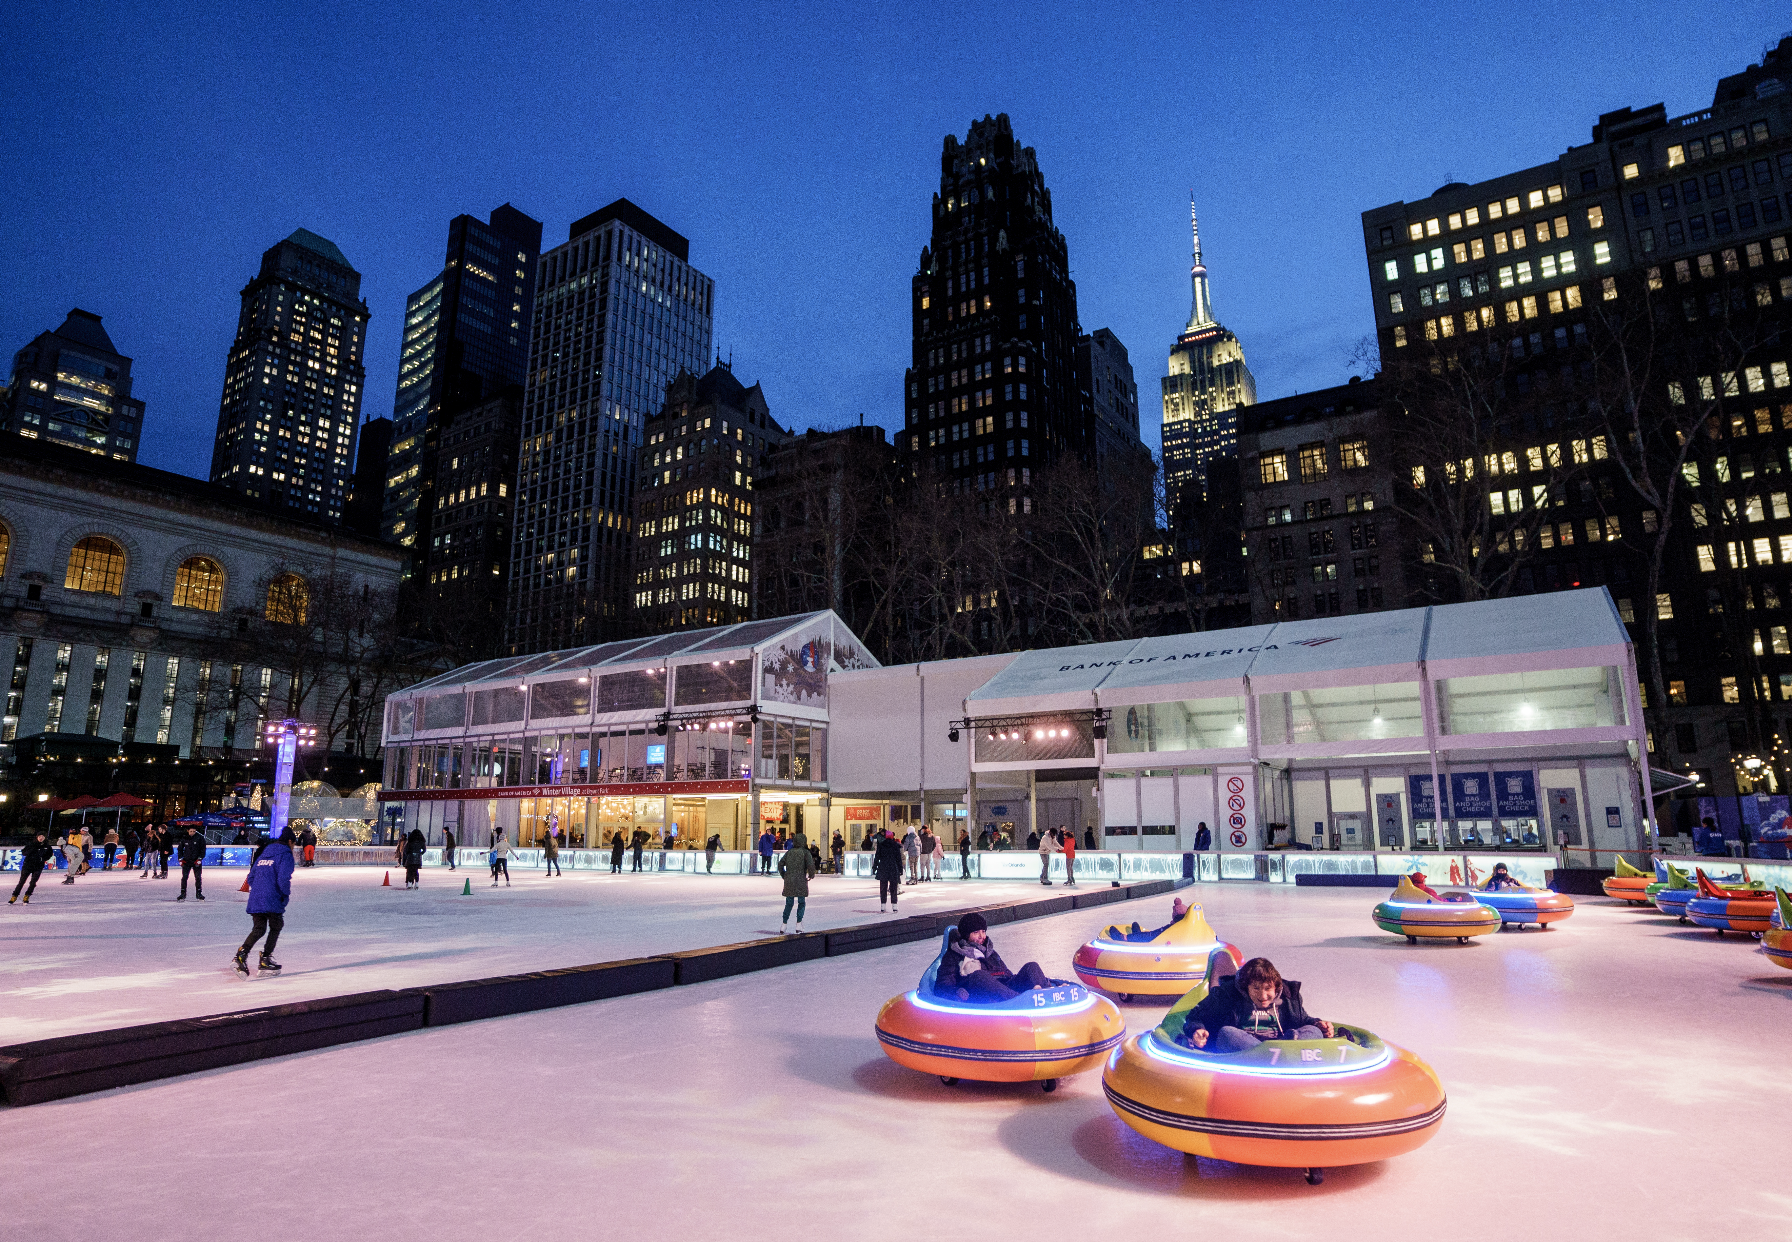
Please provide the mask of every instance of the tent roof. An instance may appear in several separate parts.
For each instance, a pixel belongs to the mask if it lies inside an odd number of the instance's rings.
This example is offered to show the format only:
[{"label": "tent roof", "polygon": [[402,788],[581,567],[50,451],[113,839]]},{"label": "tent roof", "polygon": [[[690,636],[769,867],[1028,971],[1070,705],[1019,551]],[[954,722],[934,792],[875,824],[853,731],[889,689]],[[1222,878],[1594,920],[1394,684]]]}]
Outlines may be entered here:
[{"label": "tent roof", "polygon": [[1630,639],[1604,587],[1540,595],[1347,616],[1316,618],[1223,630],[1025,652],[971,694],[966,703],[974,716],[1243,694],[1247,687],[1272,694],[1300,686],[1341,685],[1417,679],[1421,662],[1432,677],[1623,663]]}]

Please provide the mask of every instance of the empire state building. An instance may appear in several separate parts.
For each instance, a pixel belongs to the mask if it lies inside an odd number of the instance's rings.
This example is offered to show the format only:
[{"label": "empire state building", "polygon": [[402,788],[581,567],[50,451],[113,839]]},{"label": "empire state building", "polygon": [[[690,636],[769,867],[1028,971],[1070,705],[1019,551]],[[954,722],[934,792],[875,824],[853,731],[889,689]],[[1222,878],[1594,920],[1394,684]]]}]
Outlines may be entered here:
[{"label": "empire state building", "polygon": [[1215,457],[1233,453],[1236,444],[1236,408],[1256,402],[1255,384],[1237,337],[1214,318],[1206,268],[1203,262],[1194,205],[1191,198],[1192,258],[1192,306],[1190,319],[1170,351],[1168,371],[1162,382],[1163,406],[1162,440],[1164,469],[1173,513],[1184,503],[1205,497],[1208,462]]}]

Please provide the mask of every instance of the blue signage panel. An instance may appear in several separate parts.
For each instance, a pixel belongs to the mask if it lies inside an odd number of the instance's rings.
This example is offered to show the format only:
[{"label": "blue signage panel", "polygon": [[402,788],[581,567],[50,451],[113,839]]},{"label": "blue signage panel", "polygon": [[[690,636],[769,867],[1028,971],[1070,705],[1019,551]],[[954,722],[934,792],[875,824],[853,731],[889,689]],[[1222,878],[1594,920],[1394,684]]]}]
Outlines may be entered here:
[{"label": "blue signage panel", "polygon": [[1455,818],[1490,818],[1493,813],[1493,802],[1487,776],[1484,772],[1454,773],[1450,776],[1450,792]]},{"label": "blue signage panel", "polygon": [[1502,818],[1536,818],[1538,810],[1534,773],[1529,770],[1517,771],[1496,771],[1493,776],[1495,801],[1498,815]]},{"label": "blue signage panel", "polygon": [[651,765],[663,765],[665,761],[666,745],[662,744],[651,744],[646,747],[646,764]]},{"label": "blue signage panel", "polygon": [[1433,778],[1429,775],[1409,775],[1409,800],[1412,808],[1411,815],[1416,820],[1432,820],[1436,818],[1436,813],[1433,789]]}]

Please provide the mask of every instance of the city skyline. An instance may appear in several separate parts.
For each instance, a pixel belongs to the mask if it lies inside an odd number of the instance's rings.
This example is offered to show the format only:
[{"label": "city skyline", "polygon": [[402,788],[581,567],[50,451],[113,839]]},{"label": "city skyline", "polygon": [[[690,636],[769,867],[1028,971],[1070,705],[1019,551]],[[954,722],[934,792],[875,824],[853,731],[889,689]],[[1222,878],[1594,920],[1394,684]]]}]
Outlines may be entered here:
[{"label": "city skyline", "polygon": [[[1204,102],[1190,103],[1150,66],[1171,63],[1177,41],[1142,18],[1114,18],[1089,37],[1129,64],[1066,96],[1063,77],[1091,71],[1057,22],[881,17],[842,31],[768,19],[757,36],[777,62],[807,66],[806,89],[666,86],[646,64],[606,52],[610,80],[588,114],[522,72],[534,47],[587,15],[491,19],[517,51],[500,73],[521,91],[498,117],[435,125],[464,101],[454,85],[424,106],[410,92],[425,60],[446,79],[490,50],[474,12],[464,36],[384,18],[311,66],[347,94],[275,109],[257,101],[284,89],[286,66],[270,65],[235,83],[203,72],[212,60],[241,58],[259,34],[252,16],[157,25],[116,8],[96,21],[129,68],[82,108],[65,103],[28,64],[0,96],[13,132],[42,145],[82,131],[96,107],[120,128],[123,161],[114,178],[74,202],[39,182],[22,187],[0,233],[0,350],[13,351],[76,305],[102,315],[117,339],[131,341],[137,395],[150,406],[141,457],[145,463],[202,476],[243,273],[273,238],[308,228],[353,254],[369,304],[365,414],[382,415],[395,390],[405,295],[439,271],[441,223],[474,203],[510,201],[556,231],[597,203],[626,195],[695,239],[719,288],[715,348],[763,383],[793,425],[843,426],[860,412],[893,432],[900,427],[904,281],[925,238],[908,209],[911,194],[932,181],[939,135],[1006,110],[1052,170],[1055,212],[1071,246],[1085,330],[1108,325],[1136,351],[1186,312],[1184,199],[1192,179],[1212,233],[1208,261],[1227,272],[1227,324],[1248,340],[1265,399],[1336,383],[1348,374],[1351,349],[1374,329],[1356,216],[1378,202],[1419,199],[1448,179],[1479,180],[1539,149],[1579,144],[1600,112],[1666,100],[1670,114],[1698,106],[1706,82],[1754,58],[1776,28],[1764,3],[1736,15],[1733,37],[1690,48],[1620,15],[1526,21],[1536,39],[1523,49],[1491,37],[1516,10],[1507,5],[1414,29],[1411,55],[1450,58],[1456,37],[1490,36],[1458,84],[1471,106],[1421,110],[1422,75],[1352,78],[1330,49],[1358,32],[1345,17],[1314,9],[1294,39],[1215,67]],[[727,23],[629,15],[646,45],[737,61]],[[1213,164],[1176,156],[1191,125],[1227,133],[1242,100],[1258,133],[1216,177]],[[1267,48],[1268,19],[1219,15],[1202,29]],[[600,120],[611,158],[590,162],[571,155],[566,136]],[[68,34],[27,14],[21,36],[52,52]],[[1362,116],[1402,117],[1400,136],[1363,142]],[[351,17],[323,13],[311,37],[328,42]],[[316,155],[314,135],[347,127],[354,139]],[[176,315],[164,276],[178,261],[182,306]],[[999,64],[978,53],[994,39],[1011,49]],[[382,81],[363,71],[378,60],[400,68]],[[1600,42],[1599,68],[1586,72],[1586,40]],[[1545,97],[1527,85],[1543,79],[1560,85]]]}]

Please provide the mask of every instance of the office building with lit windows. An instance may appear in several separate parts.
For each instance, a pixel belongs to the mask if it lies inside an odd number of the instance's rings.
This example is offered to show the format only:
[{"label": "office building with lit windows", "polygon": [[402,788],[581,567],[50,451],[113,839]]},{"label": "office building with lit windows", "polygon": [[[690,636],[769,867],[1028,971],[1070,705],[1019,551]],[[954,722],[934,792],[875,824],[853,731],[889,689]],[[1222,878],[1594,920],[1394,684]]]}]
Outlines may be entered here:
[{"label": "office building with lit windows", "polygon": [[[542,223],[506,204],[492,211],[487,222],[463,213],[450,221],[445,259],[441,272],[407,299],[382,521],[386,537],[413,549],[413,576],[428,580],[436,548],[433,526],[446,494],[435,479],[443,430],[461,410],[484,403],[525,380]],[[520,433],[520,424],[513,423],[508,433],[513,441]]]},{"label": "office building with lit windows", "polygon": [[0,431],[12,431],[24,437],[63,444],[121,460],[135,461],[145,404],[131,396],[131,359],[118,353],[97,314],[73,308],[59,329],[44,332],[15,354],[10,384],[0,397]]},{"label": "office building with lit windows", "polygon": [[[1772,792],[1790,773],[1767,777],[1792,729],[1792,507],[1785,504],[1792,456],[1792,35],[1740,72],[1719,79],[1708,103],[1674,117],[1662,103],[1603,113],[1584,142],[1532,166],[1365,211],[1361,219],[1384,377],[1458,374],[1497,382],[1476,481],[1492,514],[1489,537],[1501,553],[1516,530],[1529,536],[1507,589],[1516,593],[1605,585],[1639,645],[1654,762],[1696,771],[1716,793]],[[1660,498],[1633,486],[1639,460],[1656,479],[1676,478],[1669,521]],[[1628,425],[1607,415],[1636,408],[1652,441],[1639,459]],[[1661,578],[1652,584],[1648,566],[1659,555]]]},{"label": "office building with lit windows", "polygon": [[1256,401],[1255,382],[1237,337],[1214,318],[1207,268],[1203,261],[1195,209],[1191,200],[1192,260],[1191,270],[1192,304],[1190,318],[1170,351],[1168,371],[1162,382],[1162,434],[1164,475],[1173,513],[1188,499],[1201,500],[1206,494],[1207,463],[1214,458],[1235,453],[1238,409]]},{"label": "office building with lit windows", "polygon": [[363,354],[368,308],[358,295],[361,277],[334,243],[301,228],[265,252],[258,275],[242,290],[239,321],[228,359],[210,475],[211,481],[258,499],[333,522],[341,520],[349,496],[364,381]]},{"label": "office building with lit windows", "polygon": [[634,497],[643,425],[665,405],[667,387],[681,370],[699,374],[707,369],[712,347],[714,281],[690,265],[688,240],[625,198],[573,223],[567,241],[540,259],[516,481],[505,645],[518,653],[576,646],[633,631],[635,624],[631,579]]},{"label": "office building with lit windows", "polygon": [[1079,337],[1073,351],[1075,385],[1081,408],[1079,423],[1092,451],[1091,457],[1099,474],[1107,475],[1117,471],[1150,473],[1153,468],[1150,455],[1140,439],[1137,388],[1126,347],[1109,328],[1101,328]]},{"label": "office building with lit windows", "polygon": [[1018,146],[1007,114],[975,120],[963,145],[954,134],[944,138],[939,185],[932,199],[932,233],[911,283],[912,361],[905,375],[905,428],[898,441],[908,471],[943,492],[978,495],[986,505],[1001,504],[1016,512],[1030,511],[1032,474],[1064,452],[1087,452],[1093,447],[1076,392],[1074,350],[1080,331],[1065,239],[1052,220],[1052,202],[1033,148]]},{"label": "office building with lit windows", "polygon": [[739,623],[753,616],[755,501],[754,481],[767,452],[788,443],[792,437],[772,419],[759,384],[744,388],[726,365],[717,365],[701,378],[681,371],[666,391],[665,405],[644,426],[637,485],[632,600],[637,628],[651,633]]}]

